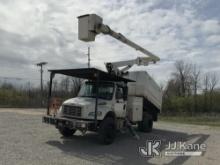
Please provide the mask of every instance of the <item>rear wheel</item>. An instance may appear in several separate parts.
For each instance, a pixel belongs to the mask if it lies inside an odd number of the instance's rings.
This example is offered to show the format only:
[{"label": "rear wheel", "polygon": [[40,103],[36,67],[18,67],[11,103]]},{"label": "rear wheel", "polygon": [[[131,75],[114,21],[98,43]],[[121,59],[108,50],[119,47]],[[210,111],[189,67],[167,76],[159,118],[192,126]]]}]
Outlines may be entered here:
[{"label": "rear wheel", "polygon": [[113,143],[114,140],[116,135],[116,127],[115,120],[113,118],[109,117],[108,117],[104,119],[100,125],[99,130],[99,137],[101,142],[105,144],[109,144]]},{"label": "rear wheel", "polygon": [[62,128],[58,128],[60,133],[65,137],[69,137],[73,135],[74,134],[76,130],[74,129],[70,129],[66,127],[60,127]]},{"label": "rear wheel", "polygon": [[153,121],[152,116],[146,113],[144,113],[143,116],[143,120],[142,121],[138,123],[138,127],[139,131],[144,132],[151,132],[153,127]]}]

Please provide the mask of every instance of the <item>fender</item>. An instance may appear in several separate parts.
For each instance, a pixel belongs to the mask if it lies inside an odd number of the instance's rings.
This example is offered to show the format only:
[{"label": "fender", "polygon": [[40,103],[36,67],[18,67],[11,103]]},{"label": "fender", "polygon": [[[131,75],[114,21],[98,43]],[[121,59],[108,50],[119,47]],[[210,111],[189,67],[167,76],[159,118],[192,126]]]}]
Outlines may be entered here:
[{"label": "fender", "polygon": [[109,111],[105,116],[103,120],[108,117],[110,117],[114,119],[115,121],[116,117],[116,116],[114,112],[113,111]]}]

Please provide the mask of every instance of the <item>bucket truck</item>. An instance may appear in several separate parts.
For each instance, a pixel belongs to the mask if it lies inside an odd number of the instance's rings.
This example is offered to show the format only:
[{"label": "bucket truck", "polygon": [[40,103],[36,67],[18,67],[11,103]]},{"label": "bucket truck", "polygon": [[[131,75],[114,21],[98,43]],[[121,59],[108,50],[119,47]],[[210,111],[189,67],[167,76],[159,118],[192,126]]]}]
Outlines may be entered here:
[{"label": "bucket truck", "polygon": [[[128,71],[133,65],[146,66],[151,63],[155,63],[160,60],[157,56],[133,42],[128,39],[120,33],[114,32],[109,26],[102,24],[102,18],[94,14],[78,16],[78,30],[79,28],[78,36],[80,40],[87,42],[94,41],[96,36],[101,33],[108,35],[147,55],[147,57],[138,57],[133,60],[111,62],[105,63],[107,72],[93,68],[69,69],[64,69],[50,70],[50,85],[48,99],[47,115],[43,116],[43,122],[55,125],[55,126],[63,136],[71,136],[78,130],[85,134],[86,131],[93,131],[97,132],[101,141],[105,144],[111,144],[115,139],[117,130],[123,132],[127,127],[134,136],[138,137],[132,126],[137,125],[139,130],[143,132],[152,132],[153,121],[157,121],[157,114],[161,111],[162,97],[162,93],[159,87],[146,71]],[[52,83],[53,79],[56,74],[60,74],[85,79],[82,85],[77,97],[64,101],[57,112],[51,111],[50,102],[52,95]]]}]

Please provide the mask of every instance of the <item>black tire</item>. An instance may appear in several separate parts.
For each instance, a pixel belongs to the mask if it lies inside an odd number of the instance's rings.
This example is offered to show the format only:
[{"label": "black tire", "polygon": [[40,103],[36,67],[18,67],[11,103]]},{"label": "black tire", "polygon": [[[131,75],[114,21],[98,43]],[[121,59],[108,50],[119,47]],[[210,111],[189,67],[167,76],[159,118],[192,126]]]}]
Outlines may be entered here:
[{"label": "black tire", "polygon": [[62,128],[58,128],[59,132],[65,137],[69,137],[73,135],[74,134],[76,130],[74,129],[70,129],[66,127],[60,127]]},{"label": "black tire", "polygon": [[143,116],[143,120],[142,121],[138,123],[138,127],[139,131],[144,132],[152,132],[153,125],[153,121],[152,116],[146,113],[144,113]]},{"label": "black tire", "polygon": [[105,118],[101,123],[99,129],[99,138],[101,142],[102,143],[107,144],[105,145],[112,144],[115,138],[116,134],[116,127],[115,120],[113,118],[109,117]]}]

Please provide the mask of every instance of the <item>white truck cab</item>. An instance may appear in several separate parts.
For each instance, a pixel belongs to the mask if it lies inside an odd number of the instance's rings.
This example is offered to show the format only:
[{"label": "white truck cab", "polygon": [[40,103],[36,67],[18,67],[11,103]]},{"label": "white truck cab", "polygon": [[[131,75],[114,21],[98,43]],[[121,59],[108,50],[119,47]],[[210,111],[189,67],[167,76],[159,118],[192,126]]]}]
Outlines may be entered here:
[{"label": "white truck cab", "polygon": [[[57,116],[62,117],[68,117],[80,119],[93,120],[95,115],[96,90],[96,83],[92,81],[84,81],[79,92],[77,97],[69,99],[63,102],[62,106],[58,112]],[[113,82],[101,82],[99,83],[98,92],[98,103],[97,120],[103,120],[107,113],[112,111],[113,112],[114,112],[117,117],[123,117],[123,119],[126,115],[126,107],[127,101],[124,93],[123,92],[123,87]]]}]

